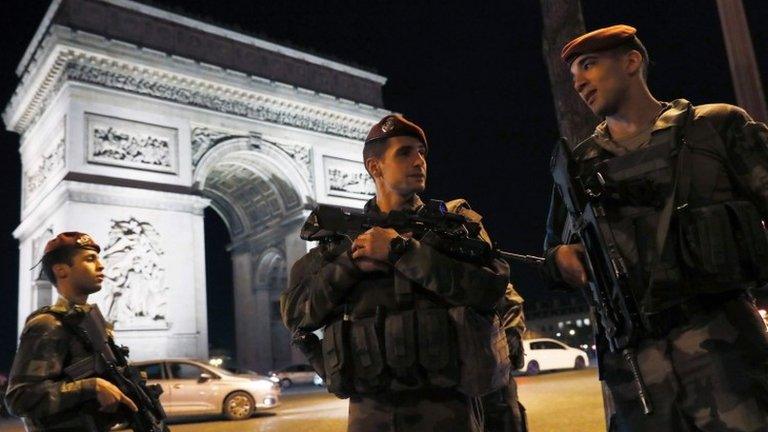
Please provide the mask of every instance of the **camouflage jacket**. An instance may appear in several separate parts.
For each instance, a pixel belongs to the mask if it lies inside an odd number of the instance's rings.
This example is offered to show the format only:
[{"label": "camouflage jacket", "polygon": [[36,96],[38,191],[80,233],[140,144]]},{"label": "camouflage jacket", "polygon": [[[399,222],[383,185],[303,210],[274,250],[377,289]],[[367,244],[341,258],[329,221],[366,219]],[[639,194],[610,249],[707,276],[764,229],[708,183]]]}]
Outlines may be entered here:
[{"label": "camouflage jacket", "polygon": [[[281,314],[286,325],[292,332],[298,329],[309,331],[318,329],[340,317],[340,309],[346,305],[349,314],[354,318],[373,316],[378,306],[390,311],[397,309],[393,287],[394,283],[393,273],[363,273],[355,266],[347,252],[351,245],[349,239],[335,244],[317,246],[295,263],[291,271],[289,286],[281,295]],[[472,306],[481,310],[490,310],[503,298],[508,283],[509,267],[503,260],[495,259],[487,266],[463,262],[444,255],[425,243],[414,240],[411,248],[394,265],[394,270],[420,287],[414,294],[415,307],[439,307],[444,304]],[[448,209],[480,223],[481,217],[469,208],[465,201],[458,200]],[[372,199],[365,207],[365,212],[380,212]],[[483,229],[481,237],[489,242],[488,237]]]},{"label": "camouflage jacket", "polygon": [[63,371],[68,366],[93,354],[61,319],[65,314],[76,318],[82,312],[87,313],[90,306],[72,304],[61,296],[53,307],[40,309],[29,316],[22,332],[19,345],[10,374],[6,400],[9,409],[13,414],[23,417],[28,431],[45,431],[52,426],[67,427],[73,430],[107,430],[111,422],[111,416],[98,412],[98,404],[96,400],[96,377],[73,381],[66,378]]},{"label": "camouflage jacket", "polygon": [[[706,120],[718,135],[698,143],[690,150],[690,193],[687,203],[691,208],[734,200],[742,200],[751,202],[764,220],[768,220],[768,128],[765,124],[753,121],[745,111],[738,107],[726,104],[710,104],[693,107],[687,100],[679,99],[669,103],[654,125],[651,133],[672,126],[683,128],[689,119],[683,114],[691,108],[692,118],[697,121]],[[548,258],[546,276],[551,277],[552,287],[568,289],[559,279],[559,274],[553,266],[552,254],[557,246],[563,243],[561,236],[566,220],[566,213],[562,200],[557,193],[553,192],[551,202],[544,245],[545,254]],[[574,155],[579,162],[592,158],[608,159],[617,155],[610,150],[615,149],[609,141],[606,124],[602,123],[596,129],[594,135],[575,148]]]}]

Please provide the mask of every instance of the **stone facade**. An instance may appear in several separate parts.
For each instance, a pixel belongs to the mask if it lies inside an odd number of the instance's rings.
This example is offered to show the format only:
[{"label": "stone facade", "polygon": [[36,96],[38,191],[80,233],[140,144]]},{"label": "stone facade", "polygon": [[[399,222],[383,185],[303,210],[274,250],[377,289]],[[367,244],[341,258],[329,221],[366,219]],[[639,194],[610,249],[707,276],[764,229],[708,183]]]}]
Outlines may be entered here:
[{"label": "stone facade", "polygon": [[[261,371],[304,360],[288,344],[288,335],[276,315],[275,303],[287,279],[287,270],[309,247],[298,238],[298,230],[313,201],[359,208],[373,191],[360,160],[362,140],[369,127],[388,112],[378,108],[383,77],[126,0],[63,0],[52,4],[18,69],[20,85],[2,115],[8,128],[20,134],[23,184],[21,223],[13,233],[20,242],[20,269],[29,269],[40,257],[42,245],[55,231],[76,230],[89,232],[102,244],[107,270],[103,290],[92,298],[116,327],[120,341],[128,344],[135,360],[162,357],[208,357],[206,297],[223,290],[235,290],[237,358],[241,366]],[[210,205],[221,215],[230,232],[235,287],[206,287],[203,209]],[[36,271],[23,270],[19,277],[19,329],[29,311],[55,300],[50,284]],[[198,47],[217,45],[282,65],[266,71],[260,63],[213,56]],[[172,31],[175,43],[167,44],[148,33]],[[104,27],[94,18],[102,15],[122,25]]]}]

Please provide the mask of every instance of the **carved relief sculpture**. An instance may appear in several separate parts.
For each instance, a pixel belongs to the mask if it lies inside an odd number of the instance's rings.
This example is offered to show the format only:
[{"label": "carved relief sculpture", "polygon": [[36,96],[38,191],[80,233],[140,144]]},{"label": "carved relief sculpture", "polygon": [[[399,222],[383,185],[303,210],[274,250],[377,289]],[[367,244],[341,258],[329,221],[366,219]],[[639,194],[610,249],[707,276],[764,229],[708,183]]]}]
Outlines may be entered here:
[{"label": "carved relief sculpture", "polygon": [[373,196],[375,192],[375,185],[372,179],[365,169],[363,163],[333,157],[325,156],[323,159],[324,165],[327,194],[336,196],[361,199],[367,199]]},{"label": "carved relief sculpture", "polygon": [[65,142],[63,137],[58,140],[57,145],[53,150],[46,154],[31,168],[24,171],[25,183],[25,203],[33,198],[50,177],[64,167],[65,163]]},{"label": "carved relief sculpture", "polygon": [[165,285],[165,268],[163,264],[165,252],[161,247],[160,233],[150,224],[132,217],[127,220],[112,220],[108,238],[108,244],[103,252],[105,278],[102,289],[105,294],[102,307],[108,320],[114,323],[117,329],[167,328],[165,321],[169,287]]},{"label": "carved relief sculpture", "polygon": [[177,133],[175,129],[133,121],[91,114],[86,114],[87,129],[89,144],[88,161],[93,162],[146,170],[173,173],[177,172]]}]

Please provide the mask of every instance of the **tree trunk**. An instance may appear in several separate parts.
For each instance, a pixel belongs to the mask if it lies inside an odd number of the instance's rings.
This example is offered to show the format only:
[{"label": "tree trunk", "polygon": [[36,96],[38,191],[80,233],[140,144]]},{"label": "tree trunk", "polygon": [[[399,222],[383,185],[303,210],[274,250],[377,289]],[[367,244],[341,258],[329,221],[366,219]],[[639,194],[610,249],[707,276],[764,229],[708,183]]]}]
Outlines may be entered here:
[{"label": "tree trunk", "polygon": [[[548,70],[560,134],[567,139],[572,148],[593,133],[595,127],[600,121],[581,99],[573,88],[571,75],[567,66],[560,58],[561,49],[568,42],[577,36],[585,33],[585,27],[580,2],[572,0],[540,0],[543,21],[542,42],[543,55]],[[610,418],[614,411],[612,397],[604,382],[601,382],[603,396],[606,427],[610,425]]]},{"label": "tree trunk", "polygon": [[733,85],[738,105],[746,110],[755,119],[764,122],[768,121],[768,110],[761,82],[747,20],[742,0],[717,0],[717,5],[726,48],[728,56]]},{"label": "tree trunk", "polygon": [[571,75],[567,65],[560,59],[560,53],[563,46],[575,37],[586,32],[579,1],[569,0],[540,0],[543,20],[542,46],[544,59],[548,69],[553,97],[557,116],[560,134],[568,140],[572,147],[592,134],[599,120],[581,99],[573,88]]}]

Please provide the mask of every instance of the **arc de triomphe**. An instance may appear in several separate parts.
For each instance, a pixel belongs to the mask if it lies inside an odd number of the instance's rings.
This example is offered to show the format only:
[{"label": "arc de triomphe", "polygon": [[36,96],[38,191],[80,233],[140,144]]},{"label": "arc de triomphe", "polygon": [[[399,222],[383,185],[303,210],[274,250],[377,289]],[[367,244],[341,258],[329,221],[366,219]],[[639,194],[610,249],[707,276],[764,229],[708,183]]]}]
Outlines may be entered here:
[{"label": "arc de triomphe", "polygon": [[300,360],[276,314],[279,291],[285,286],[287,268],[309,248],[297,235],[309,205],[317,201],[359,208],[372,193],[372,186],[360,161],[362,140],[369,127],[387,112],[380,108],[383,77],[332,61],[127,0],[54,0],[17,70],[20,85],[2,115],[8,129],[21,134],[22,186],[21,223],[13,233],[20,243],[19,329],[28,313],[55,300],[51,285],[41,277],[39,267],[29,270],[40,258],[45,241],[54,233],[69,230],[87,231],[102,245],[107,277],[101,292],[92,297],[115,326],[120,342],[130,346],[133,359],[172,357],[208,357],[207,318],[205,297],[232,287],[206,285],[203,209],[211,205],[225,221],[230,233],[234,283],[237,360],[244,366],[258,371]]}]

